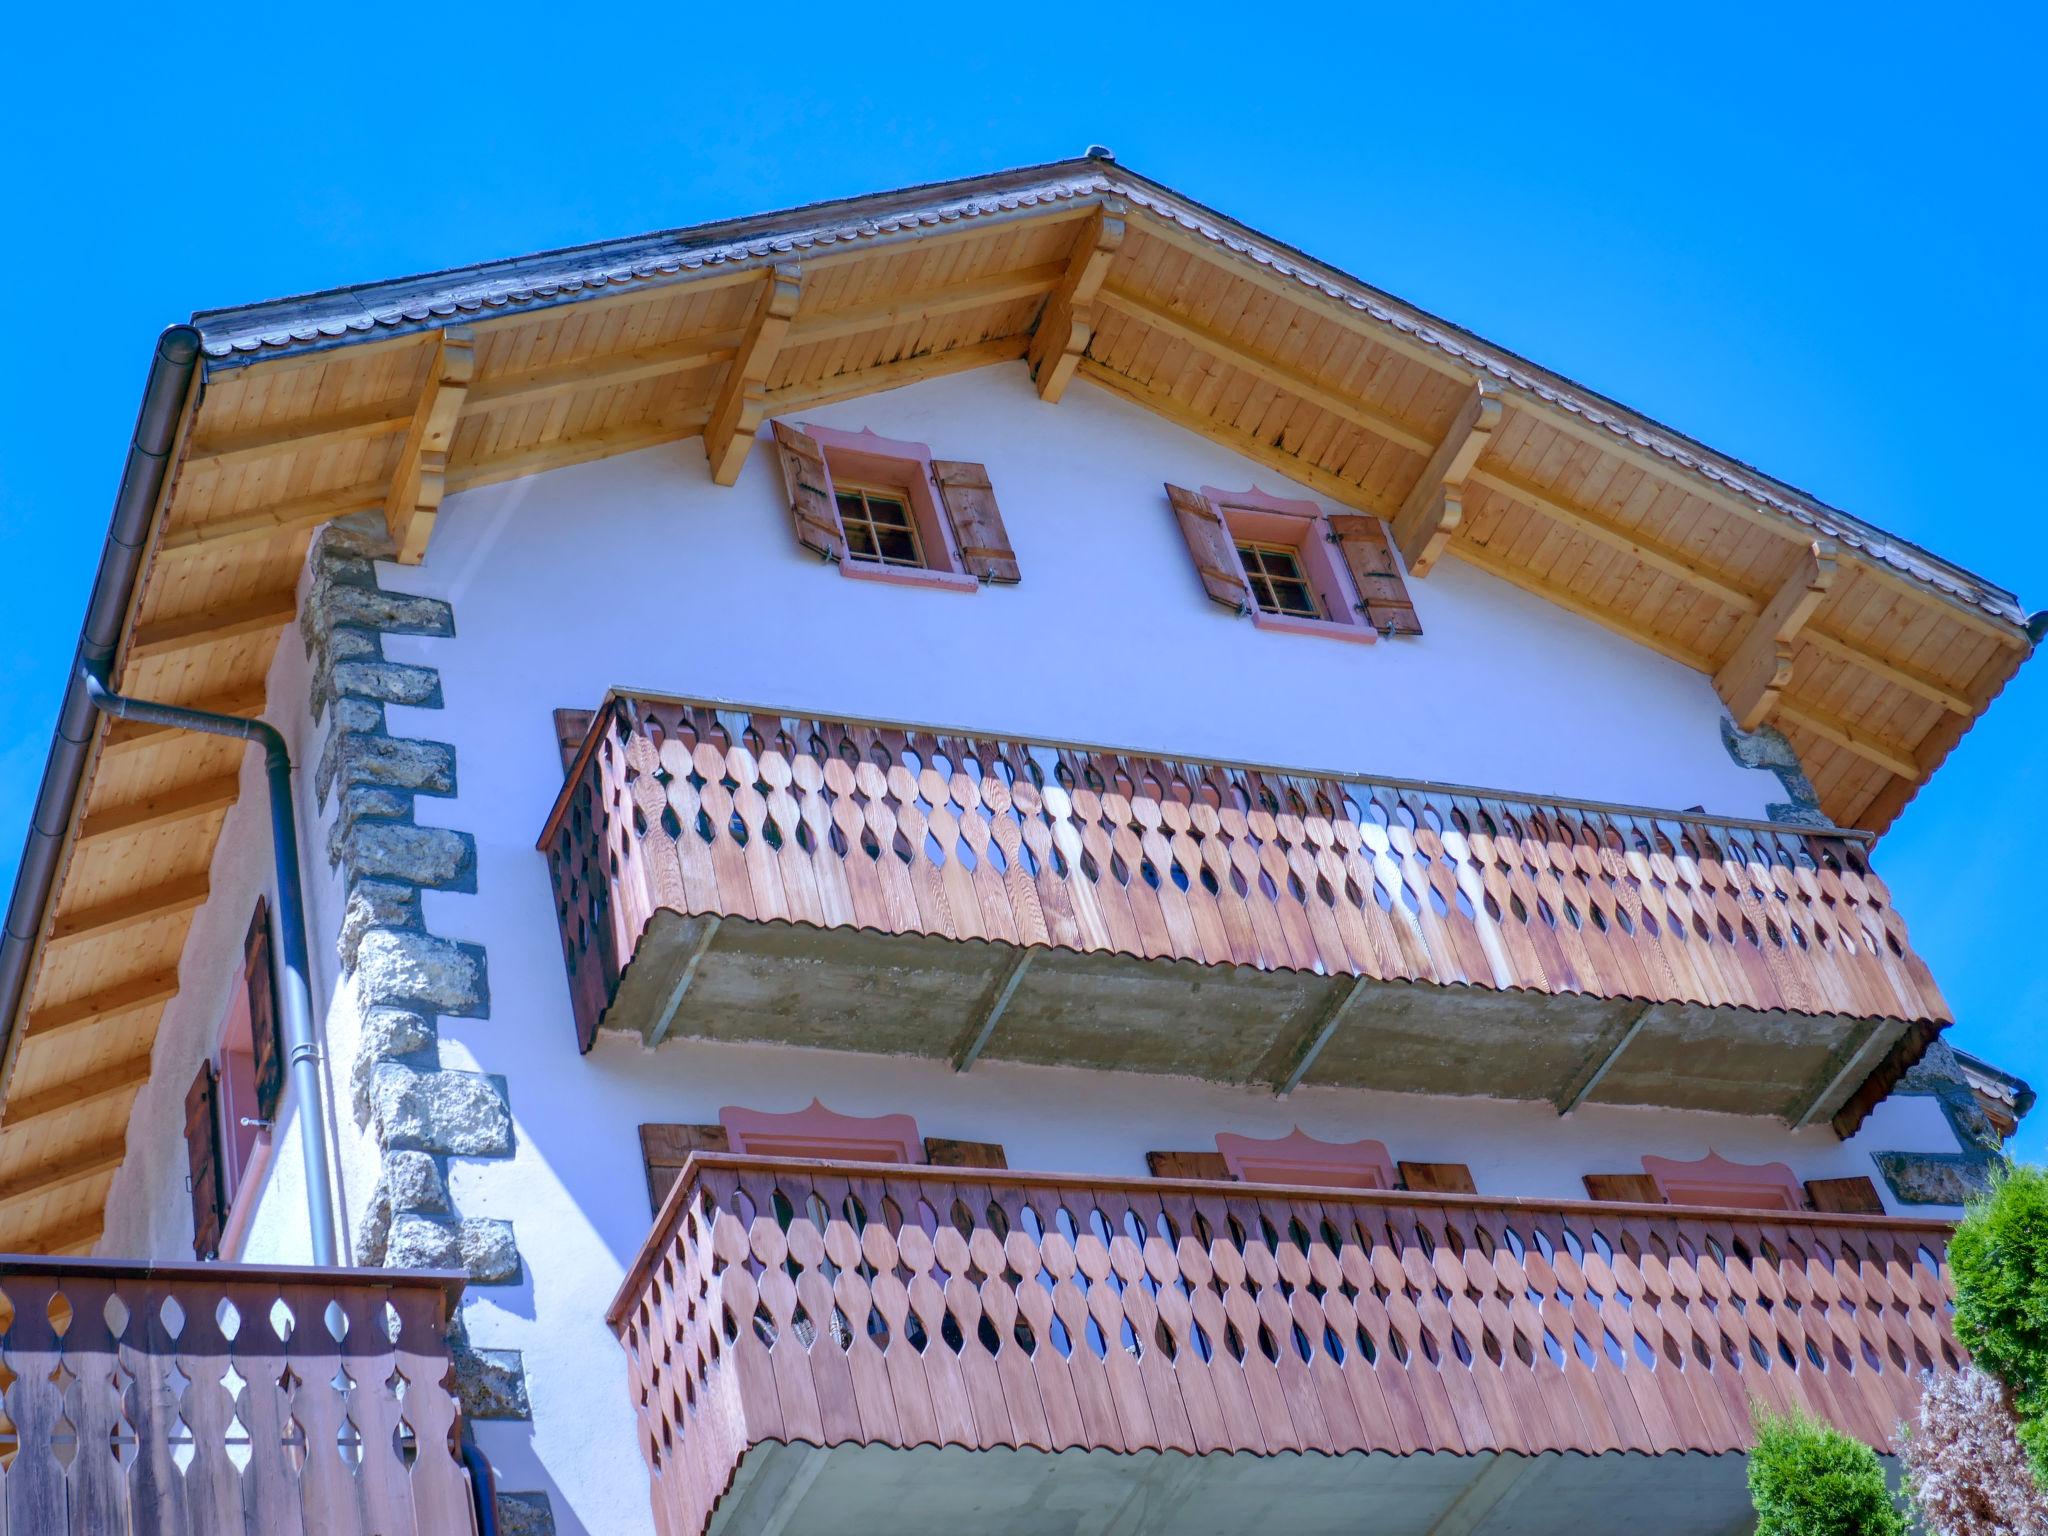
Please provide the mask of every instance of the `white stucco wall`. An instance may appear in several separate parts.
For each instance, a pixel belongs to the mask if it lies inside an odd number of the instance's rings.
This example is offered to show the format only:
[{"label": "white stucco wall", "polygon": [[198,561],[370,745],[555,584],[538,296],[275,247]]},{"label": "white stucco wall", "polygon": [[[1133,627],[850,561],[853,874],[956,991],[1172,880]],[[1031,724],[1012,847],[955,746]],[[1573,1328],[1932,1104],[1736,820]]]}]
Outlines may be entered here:
[{"label": "white stucco wall", "polygon": [[[1788,1161],[1803,1178],[1872,1172],[1869,1149],[1951,1150],[1955,1143],[1931,1099],[1893,1099],[1845,1146],[1822,1127],[1795,1134],[1772,1120],[1588,1107],[1562,1121],[1544,1106],[1306,1090],[1291,1098],[1176,1079],[985,1064],[963,1077],[936,1063],[679,1041],[652,1052],[612,1036],[578,1056],[545,865],[532,843],[562,782],[551,709],[594,706],[612,685],[1158,749],[1760,815],[1780,786],[1726,758],[1709,681],[1450,559],[1412,589],[1426,637],[1369,646],[1259,631],[1204,600],[1162,493],[1162,481],[1309,493],[1083,383],[1047,408],[1013,364],[817,411],[803,419],[927,442],[936,454],[987,463],[1024,575],[1019,587],[953,595],[847,579],[797,549],[772,453],[757,450],[735,488],[712,487],[696,440],[451,497],[422,567],[379,566],[384,585],[450,601],[455,639],[385,638],[386,656],[440,669],[445,709],[388,708],[390,731],[454,744],[460,793],[417,801],[417,819],[475,835],[477,894],[424,893],[426,928],[488,949],[490,1017],[441,1021],[443,1063],[504,1076],[517,1131],[512,1159],[455,1161],[449,1183],[462,1214],[512,1220],[526,1268],[518,1285],[477,1288],[467,1311],[475,1344],[523,1351],[535,1421],[478,1426],[505,1489],[548,1489],[563,1533],[649,1531],[645,1472],[634,1444],[623,1361],[602,1314],[650,1222],[635,1128],[643,1121],[710,1121],[724,1104],[795,1110],[815,1096],[848,1113],[914,1112],[924,1133],[1003,1142],[1012,1167],[1141,1176],[1148,1149],[1213,1147],[1216,1131],[1380,1138],[1401,1158],[1466,1162],[1484,1192],[1577,1197],[1583,1172],[1632,1170],[1644,1153]],[[222,1014],[249,908],[270,877],[260,764],[251,759],[184,962],[185,990],[167,1014],[131,1143],[167,1154],[134,1159],[117,1180],[104,1252],[189,1254],[181,1095]],[[351,1227],[375,1168],[344,1099],[357,1028],[335,976],[341,900],[308,784],[317,738],[305,713],[306,660],[295,633],[281,643],[269,693],[298,758],[314,963]],[[294,1127],[288,1124],[245,1251],[250,1258],[303,1259],[304,1216]]]}]

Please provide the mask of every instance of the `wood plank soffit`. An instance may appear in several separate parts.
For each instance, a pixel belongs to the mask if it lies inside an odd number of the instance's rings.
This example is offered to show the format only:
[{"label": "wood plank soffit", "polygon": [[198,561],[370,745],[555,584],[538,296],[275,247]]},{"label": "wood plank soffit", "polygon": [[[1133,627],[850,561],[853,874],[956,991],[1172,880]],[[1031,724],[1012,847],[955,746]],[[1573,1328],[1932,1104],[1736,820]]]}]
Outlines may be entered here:
[{"label": "wood plank soffit", "polygon": [[23,1037],[26,1042],[47,1041],[96,1024],[104,1020],[162,1005],[178,993],[180,983],[178,973],[174,967],[105,986],[95,992],[38,1009],[28,1015]]},{"label": "wood plank soffit", "polygon": [[202,874],[170,880],[136,893],[58,916],[51,926],[48,944],[53,945],[106,936],[198,908],[207,900],[210,890],[208,878]]},{"label": "wood plank soffit", "polygon": [[80,845],[95,841],[136,835],[180,822],[222,812],[232,806],[239,795],[239,774],[224,775],[160,790],[142,799],[90,812],[81,822],[76,839]]},{"label": "wood plank soffit", "polygon": [[216,609],[138,624],[133,631],[126,658],[131,663],[286,627],[296,615],[296,591],[281,590]]},{"label": "wood plank soffit", "polygon": [[1838,568],[1835,548],[1831,542],[1816,541],[1800,554],[1793,569],[1764,609],[1748,626],[1730,658],[1714,674],[1715,687],[1742,730],[1753,731],[1763,724],[1777,707],[1793,675],[1793,643],[1836,583]]},{"label": "wood plank soffit", "polygon": [[1403,502],[1391,525],[1395,541],[1411,575],[1426,576],[1463,518],[1463,484],[1500,425],[1504,411],[1497,393],[1477,382],[1469,390],[1451,424]]},{"label": "wood plank soffit", "polygon": [[138,1088],[150,1076],[151,1054],[146,1051],[98,1071],[71,1079],[36,1093],[8,1098],[0,1107],[0,1123],[11,1129],[33,1120],[82,1106]]},{"label": "wood plank soffit", "polygon": [[87,1248],[98,1239],[104,1229],[104,1214],[98,1210],[94,1210],[61,1225],[40,1229],[24,1237],[7,1239],[5,1245],[9,1252],[53,1256],[64,1255]]},{"label": "wood plank soffit", "polygon": [[1027,360],[1040,399],[1056,404],[1071,381],[1091,339],[1096,319],[1095,301],[1125,238],[1126,226],[1123,205],[1097,207],[1080,229],[1063,276],[1049,297],[1034,328]]},{"label": "wood plank soffit", "polygon": [[125,1157],[125,1134],[68,1153],[0,1180],[0,1205],[9,1205],[40,1195],[55,1187],[91,1178],[119,1167]]},{"label": "wood plank soffit", "polygon": [[474,338],[466,327],[451,327],[435,332],[434,350],[384,505],[385,519],[397,562],[416,565],[423,559],[444,491],[447,457],[475,369]]},{"label": "wood plank soffit", "polygon": [[765,384],[793,322],[801,297],[802,274],[796,265],[778,265],[766,273],[740,344],[716,394],[705,430],[705,451],[714,482],[727,487],[736,482],[767,409]]}]

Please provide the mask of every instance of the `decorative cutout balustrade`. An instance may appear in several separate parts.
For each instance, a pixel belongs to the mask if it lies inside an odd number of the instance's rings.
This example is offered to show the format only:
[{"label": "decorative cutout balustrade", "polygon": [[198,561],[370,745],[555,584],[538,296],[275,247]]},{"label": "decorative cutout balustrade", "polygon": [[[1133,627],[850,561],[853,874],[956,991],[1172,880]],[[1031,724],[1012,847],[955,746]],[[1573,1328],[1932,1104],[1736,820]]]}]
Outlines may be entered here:
[{"label": "decorative cutout balustrade", "polygon": [[671,1194],[609,1314],[625,1349],[663,1536],[699,1536],[747,1450],[761,1442],[1224,1452],[1739,1452],[1750,1444],[1750,1401],[1805,1409],[1883,1449],[1913,1409],[1923,1372],[1960,1365],[1940,1222],[1038,1175],[698,1155]]},{"label": "decorative cutout balustrade", "polygon": [[540,843],[550,862],[579,1031],[587,1049],[654,914],[706,915],[1327,976],[1911,1022],[1902,1059],[1914,1059],[1949,1012],[1853,833],[1059,746],[644,698],[614,698],[598,715]]},{"label": "decorative cutout balustrade", "polygon": [[219,1536],[320,1531],[338,1536],[474,1536],[470,1477],[457,1457],[458,1418],[446,1332],[461,1277],[421,1272],[273,1269],[239,1266],[0,1258],[0,1531],[19,1536],[106,1536],[117,1531]]}]

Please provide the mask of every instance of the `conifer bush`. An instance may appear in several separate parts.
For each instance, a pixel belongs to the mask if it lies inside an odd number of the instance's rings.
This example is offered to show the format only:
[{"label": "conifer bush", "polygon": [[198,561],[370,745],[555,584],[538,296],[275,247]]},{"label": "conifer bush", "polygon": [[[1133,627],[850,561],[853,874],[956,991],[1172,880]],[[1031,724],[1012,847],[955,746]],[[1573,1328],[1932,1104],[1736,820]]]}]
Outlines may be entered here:
[{"label": "conifer bush", "polygon": [[1873,1449],[1802,1413],[1781,1416],[1759,1409],[1756,1418],[1757,1441],[1749,1457],[1748,1485],[1757,1517],[1756,1536],[1906,1536],[1907,1522],[1890,1495],[1881,1463]]},{"label": "conifer bush", "polygon": [[2005,1385],[2036,1481],[2048,1487],[2048,1169],[2019,1164],[1996,1174],[1988,1194],[1972,1202],[1949,1244],[1948,1257],[1956,1289],[1955,1332],[1981,1366]]}]

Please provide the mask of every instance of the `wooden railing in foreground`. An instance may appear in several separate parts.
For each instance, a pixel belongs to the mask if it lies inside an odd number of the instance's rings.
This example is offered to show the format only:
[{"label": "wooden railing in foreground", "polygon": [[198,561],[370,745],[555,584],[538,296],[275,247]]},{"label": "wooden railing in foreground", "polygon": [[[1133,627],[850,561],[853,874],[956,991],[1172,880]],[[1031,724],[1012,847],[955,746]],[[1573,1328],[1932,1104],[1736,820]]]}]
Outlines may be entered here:
[{"label": "wooden railing in foreground", "polygon": [[601,709],[539,843],[549,859],[580,1036],[587,1048],[647,921],[657,909],[1330,974],[1922,1021],[1951,1017],[1855,834],[1489,791],[1135,754],[633,696]]},{"label": "wooden railing in foreground", "polygon": [[182,1536],[297,1536],[474,1536],[470,1478],[457,1456],[458,1406],[451,1389],[447,1326],[463,1278],[439,1273],[0,1258],[0,1532],[10,1536],[104,1536],[117,1532],[175,1532]]},{"label": "wooden railing in foreground", "polygon": [[700,1536],[747,1449],[761,1441],[1212,1452],[1736,1452],[1750,1444],[1750,1402],[1803,1407],[1882,1449],[1913,1409],[1923,1372],[1958,1367],[1941,1222],[1321,1190],[698,1155],[671,1193],[608,1315],[626,1350],[658,1524],[665,1536]]}]

